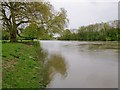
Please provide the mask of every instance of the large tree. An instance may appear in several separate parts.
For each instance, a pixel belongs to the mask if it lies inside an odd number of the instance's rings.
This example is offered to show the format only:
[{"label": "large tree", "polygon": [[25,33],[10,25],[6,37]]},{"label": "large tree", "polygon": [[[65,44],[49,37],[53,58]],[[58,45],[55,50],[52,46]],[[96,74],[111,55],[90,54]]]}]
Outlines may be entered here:
[{"label": "large tree", "polygon": [[23,27],[21,26],[26,26],[31,24],[29,23],[36,23],[38,27],[38,32],[41,29],[47,30],[49,33],[49,31],[53,31],[57,30],[57,31],[62,29],[66,26],[67,22],[66,13],[64,9],[60,9],[62,10],[58,12],[55,12],[52,5],[48,2],[46,2],[42,0],[43,1],[37,2],[2,2],[1,5],[2,6],[1,9],[1,13],[3,25],[4,29],[10,33],[10,41],[13,42],[17,42],[17,35],[20,36],[19,33],[19,29]]}]

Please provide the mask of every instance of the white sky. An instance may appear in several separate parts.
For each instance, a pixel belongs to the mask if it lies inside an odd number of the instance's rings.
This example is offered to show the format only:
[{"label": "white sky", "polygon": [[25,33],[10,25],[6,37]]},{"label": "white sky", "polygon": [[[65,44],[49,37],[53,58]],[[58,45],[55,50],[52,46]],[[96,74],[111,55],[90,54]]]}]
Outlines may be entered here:
[{"label": "white sky", "polygon": [[99,22],[104,22],[113,20],[117,20],[118,18],[118,1],[120,0],[47,0],[50,1],[52,5],[53,5],[56,10],[59,10],[61,8],[65,8],[66,11],[67,9],[68,20],[69,18],[69,24],[68,28],[73,28],[71,29],[75,28],[77,29],[79,27],[85,25],[87,25]]}]

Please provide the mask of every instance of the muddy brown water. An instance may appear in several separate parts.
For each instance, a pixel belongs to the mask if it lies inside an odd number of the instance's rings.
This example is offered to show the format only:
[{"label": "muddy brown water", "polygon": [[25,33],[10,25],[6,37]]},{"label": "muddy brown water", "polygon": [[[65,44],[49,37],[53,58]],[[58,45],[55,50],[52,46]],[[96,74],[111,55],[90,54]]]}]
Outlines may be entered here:
[{"label": "muddy brown water", "polygon": [[[47,52],[47,58],[45,59],[48,59],[47,67],[46,72],[47,70],[46,79],[46,80],[48,83],[47,87],[50,88],[118,88],[118,49],[112,46],[108,48],[107,49],[108,45],[102,44],[105,42],[94,42],[68,41],[51,41],[44,40],[40,41],[42,49]],[[115,42],[108,42],[113,44],[117,42]]]}]

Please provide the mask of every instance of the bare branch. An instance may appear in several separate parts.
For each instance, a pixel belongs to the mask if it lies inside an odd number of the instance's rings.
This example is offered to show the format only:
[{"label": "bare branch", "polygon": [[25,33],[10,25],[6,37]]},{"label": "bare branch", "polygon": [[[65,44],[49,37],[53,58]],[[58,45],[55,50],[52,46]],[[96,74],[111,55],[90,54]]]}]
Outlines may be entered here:
[{"label": "bare branch", "polygon": [[28,23],[29,21],[30,20],[26,21],[21,21],[16,25],[18,26],[22,24],[23,23]]}]

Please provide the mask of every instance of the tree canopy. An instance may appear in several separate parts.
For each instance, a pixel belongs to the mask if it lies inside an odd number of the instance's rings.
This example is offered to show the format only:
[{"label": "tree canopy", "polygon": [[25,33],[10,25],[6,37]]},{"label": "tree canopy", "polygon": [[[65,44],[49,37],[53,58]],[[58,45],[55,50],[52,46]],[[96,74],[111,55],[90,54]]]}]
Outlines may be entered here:
[{"label": "tree canopy", "polygon": [[103,23],[99,23],[93,24],[87,26],[83,26],[79,27],[79,28],[77,33],[68,33],[67,31],[67,34],[65,34],[62,36],[57,39],[64,40],[73,40],[88,41],[118,41],[120,37],[118,36],[120,35],[119,30],[120,28],[118,27],[118,23],[114,23],[119,21],[112,21],[112,23],[107,22]]},{"label": "tree canopy", "polygon": [[58,32],[60,33],[66,26],[68,22],[68,21],[65,9],[61,8],[59,12],[55,11],[52,5],[48,2],[42,0],[39,2],[26,2],[28,1],[20,2],[1,2],[1,10],[0,10],[1,12],[2,22],[4,30],[8,31],[10,35],[10,41],[12,42],[16,42],[17,40],[17,35],[20,36],[20,32],[21,34],[22,30],[25,30],[25,27],[31,25],[31,23],[33,23],[37,25],[37,28],[38,34],[40,30],[45,30],[49,33],[54,33]]}]

